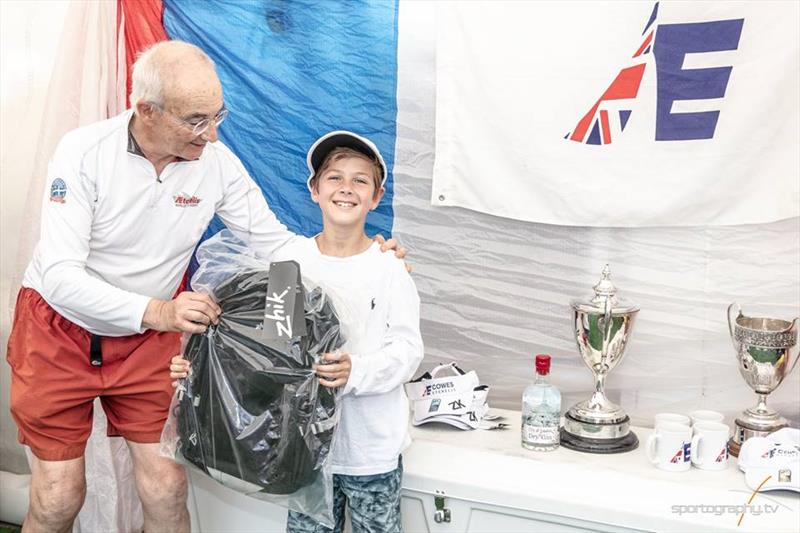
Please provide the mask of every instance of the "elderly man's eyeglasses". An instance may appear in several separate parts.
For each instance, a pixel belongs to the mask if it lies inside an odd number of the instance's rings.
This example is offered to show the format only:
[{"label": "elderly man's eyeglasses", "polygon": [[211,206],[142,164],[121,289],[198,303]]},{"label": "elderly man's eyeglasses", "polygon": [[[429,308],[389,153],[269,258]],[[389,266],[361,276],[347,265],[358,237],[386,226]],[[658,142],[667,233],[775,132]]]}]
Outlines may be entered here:
[{"label": "elderly man's eyeglasses", "polygon": [[154,105],[161,113],[169,118],[175,123],[183,126],[192,131],[193,135],[200,136],[210,128],[212,124],[218,127],[225,119],[229,115],[229,110],[224,107],[213,117],[207,118],[200,117],[187,120],[180,118],[158,105]]}]

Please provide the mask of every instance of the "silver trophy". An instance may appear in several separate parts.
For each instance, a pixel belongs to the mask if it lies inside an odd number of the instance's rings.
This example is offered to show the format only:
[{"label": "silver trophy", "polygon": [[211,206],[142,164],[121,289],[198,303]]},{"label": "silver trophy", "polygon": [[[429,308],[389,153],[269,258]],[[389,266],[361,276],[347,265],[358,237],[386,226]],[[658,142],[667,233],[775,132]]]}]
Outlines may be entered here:
[{"label": "silver trophy", "polygon": [[[739,371],[747,383],[758,395],[758,404],[742,412],[735,422],[735,432],[729,443],[729,450],[732,455],[737,456],[742,443],[750,437],[762,437],[788,425],[788,421],[776,411],[766,405],[766,396],[776,389],[797,363],[799,350],[791,350],[797,343],[798,322],[800,318],[795,318],[792,322],[776,319],[744,316],[739,305],[735,303],[728,306],[728,319],[730,335],[737,353]],[[733,317],[734,310],[738,313]]]},{"label": "silver trophy", "polygon": [[565,423],[561,433],[561,444],[568,448],[591,453],[618,453],[635,449],[638,445],[638,438],[630,429],[630,419],[623,409],[608,399],[604,391],[606,377],[622,360],[639,309],[635,306],[623,303],[616,295],[617,290],[611,281],[609,266],[604,266],[601,279],[594,287],[594,296],[588,301],[572,301],[574,332],[581,357],[594,375],[595,391],[589,399],[573,406],[565,415]]}]

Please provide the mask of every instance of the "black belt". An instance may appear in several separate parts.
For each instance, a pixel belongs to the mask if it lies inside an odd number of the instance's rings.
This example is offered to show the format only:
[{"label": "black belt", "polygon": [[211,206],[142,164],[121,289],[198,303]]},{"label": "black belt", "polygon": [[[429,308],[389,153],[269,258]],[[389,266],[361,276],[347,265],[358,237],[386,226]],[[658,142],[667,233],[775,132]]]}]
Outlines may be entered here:
[{"label": "black belt", "polygon": [[89,359],[92,366],[98,367],[102,366],[102,356],[101,341],[102,337],[94,334],[90,334],[90,344]]}]

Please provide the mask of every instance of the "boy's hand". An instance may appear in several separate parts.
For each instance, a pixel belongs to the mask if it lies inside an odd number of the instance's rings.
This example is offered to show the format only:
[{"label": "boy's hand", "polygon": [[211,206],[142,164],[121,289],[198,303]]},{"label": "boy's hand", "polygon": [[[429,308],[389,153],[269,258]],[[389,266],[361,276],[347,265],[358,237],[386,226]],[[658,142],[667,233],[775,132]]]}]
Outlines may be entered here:
[{"label": "boy's hand", "polygon": [[345,385],[349,378],[352,366],[349,354],[345,352],[338,352],[334,353],[328,353],[323,355],[323,363],[314,366],[317,376],[321,378],[319,381],[321,385],[331,388],[335,388]]},{"label": "boy's hand", "polygon": [[[374,241],[381,244],[380,248],[382,252],[386,252],[390,250],[394,250],[395,256],[399,259],[403,259],[407,253],[407,249],[399,245],[396,239],[391,238],[387,241],[381,234],[376,234],[373,238]],[[412,268],[411,265],[406,262],[404,264],[407,271],[411,272]]]},{"label": "boy's hand", "polygon": [[191,363],[180,355],[176,355],[171,359],[170,366],[170,379],[177,380],[172,382],[172,387],[177,387],[178,379],[182,379],[187,377],[190,370]]}]

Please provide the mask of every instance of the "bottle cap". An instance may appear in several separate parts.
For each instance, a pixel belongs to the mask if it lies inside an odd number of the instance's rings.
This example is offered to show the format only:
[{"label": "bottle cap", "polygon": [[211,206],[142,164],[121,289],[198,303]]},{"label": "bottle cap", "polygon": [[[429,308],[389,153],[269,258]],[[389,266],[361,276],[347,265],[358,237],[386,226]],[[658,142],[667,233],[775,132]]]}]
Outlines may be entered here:
[{"label": "bottle cap", "polygon": [[537,354],[535,358],[535,367],[538,374],[544,375],[548,374],[550,370],[551,356],[547,354]]}]

